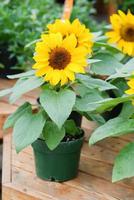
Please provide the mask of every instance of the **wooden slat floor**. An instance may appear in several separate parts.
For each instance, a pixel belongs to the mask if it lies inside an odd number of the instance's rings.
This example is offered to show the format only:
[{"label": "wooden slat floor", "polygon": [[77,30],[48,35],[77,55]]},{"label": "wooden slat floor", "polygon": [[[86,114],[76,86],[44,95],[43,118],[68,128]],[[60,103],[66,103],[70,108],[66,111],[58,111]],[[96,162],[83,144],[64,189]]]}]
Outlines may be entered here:
[{"label": "wooden slat floor", "polygon": [[[3,165],[3,183],[2,181],[3,196],[2,200],[134,200],[134,178],[124,180],[117,183],[111,183],[111,177],[113,164],[115,157],[122,147],[130,141],[134,140],[134,135],[129,135],[118,138],[110,138],[102,141],[98,143],[95,146],[89,147],[87,141],[89,137],[94,126],[95,125],[84,120],[83,123],[83,127],[85,131],[85,141],[82,150],[79,169],[79,173],[78,177],[73,180],[62,183],[56,183],[52,182],[44,181],[36,177],[34,165],[33,154],[31,147],[27,148],[19,154],[16,154],[14,147],[11,141],[11,133],[4,135]],[[36,99],[36,92],[32,93],[25,95],[31,98],[35,103]],[[0,102],[4,103],[10,107],[6,99]],[[4,80],[6,85],[10,85],[10,82]],[[18,103],[12,106],[16,108]]]}]

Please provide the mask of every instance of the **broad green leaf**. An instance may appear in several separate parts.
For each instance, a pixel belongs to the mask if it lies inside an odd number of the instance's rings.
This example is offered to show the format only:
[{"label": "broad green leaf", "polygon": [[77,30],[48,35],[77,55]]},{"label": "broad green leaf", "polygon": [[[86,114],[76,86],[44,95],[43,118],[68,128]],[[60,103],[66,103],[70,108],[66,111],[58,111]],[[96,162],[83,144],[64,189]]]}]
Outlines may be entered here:
[{"label": "broad green leaf", "polygon": [[134,58],[133,58],[129,60],[125,65],[122,70],[123,71],[128,73],[132,73],[130,72],[134,71]]},{"label": "broad green leaf", "polygon": [[79,133],[79,128],[78,128],[73,120],[66,120],[65,125],[64,123],[65,131],[66,133],[74,136],[75,135]]},{"label": "broad green leaf", "polygon": [[132,101],[130,100],[134,99],[134,95],[125,96],[127,95],[125,95],[121,97],[115,98],[111,98],[101,99],[101,96],[99,99],[99,95],[97,99],[97,95],[95,98],[95,94],[93,97],[91,95],[91,99],[92,98],[94,98],[90,100],[90,96],[86,95],[82,98],[77,99],[76,103],[75,107],[76,105],[77,110],[81,111],[86,112],[101,113],[111,109],[120,103],[126,102],[128,101]]},{"label": "broad green leaf", "polygon": [[124,73],[123,73],[119,71],[119,72],[116,73],[108,77],[107,80],[109,80],[119,78],[125,78],[130,76],[132,74]]},{"label": "broad green leaf", "polygon": [[89,143],[89,144],[93,144],[105,138],[113,136],[112,137],[123,135],[129,133],[133,133],[134,131],[134,119],[128,119],[124,117],[125,118],[119,117],[112,119],[107,122],[103,125],[97,128],[93,133],[90,138]]},{"label": "broad green leaf", "polygon": [[123,105],[122,111],[121,112],[119,116],[121,117],[130,118],[134,113],[134,104],[133,106],[132,102],[125,102]]},{"label": "broad green leaf", "polygon": [[130,143],[123,148],[118,155],[115,160],[115,162],[113,170],[112,178],[112,182],[115,182],[121,180],[125,178],[129,178],[134,176],[134,142],[132,142]]},{"label": "broad green leaf", "polygon": [[42,114],[41,112],[34,114],[31,112],[24,111],[26,112],[17,120],[14,126],[13,133],[13,139],[17,153],[18,153],[25,148],[31,144],[37,139],[38,139],[42,132],[43,128],[45,124],[45,119]]},{"label": "broad green leaf", "polygon": [[40,97],[40,101],[42,106],[53,122],[55,122],[58,127],[61,128],[64,123],[71,113],[74,105],[75,104],[76,96],[74,92],[68,89],[64,89],[59,91],[60,92],[53,91],[55,90],[51,90],[47,89],[49,90],[44,90]]},{"label": "broad green leaf", "polygon": [[109,77],[108,78],[107,80],[118,78],[119,78],[123,77],[121,78],[128,77],[132,74],[133,71],[134,73],[134,58],[130,59],[123,67],[123,68],[117,70],[117,73],[114,74]]},{"label": "broad green leaf", "polygon": [[128,87],[126,80],[123,78],[120,78],[112,80],[112,84],[116,86],[118,89],[119,90],[115,90],[113,91],[116,97],[119,97],[123,95],[124,93],[125,95],[125,91],[129,88]]},{"label": "broad green leaf", "polygon": [[43,78],[31,77],[25,80],[21,81],[13,87],[12,92],[12,93],[9,99],[10,103],[13,103],[18,99],[24,94],[28,92],[41,86],[44,82]]},{"label": "broad green leaf", "polygon": [[0,91],[0,98],[9,94],[13,91],[12,90],[10,87],[9,89],[5,89]]},{"label": "broad green leaf", "polygon": [[27,102],[25,103],[21,106],[12,114],[7,118],[4,124],[4,129],[6,129],[14,126],[15,122],[26,112],[31,112],[32,111],[31,106],[31,104]]},{"label": "broad green leaf", "polygon": [[89,94],[89,88],[88,88],[82,84],[80,83],[78,83],[75,87],[76,94],[82,97],[84,97],[88,92]]},{"label": "broad green leaf", "polygon": [[96,59],[88,59],[88,64],[96,63],[101,61],[102,60]]},{"label": "broad green leaf", "polygon": [[27,77],[31,76],[35,74],[35,71],[33,70],[28,71],[26,72],[13,75],[8,75],[7,77],[10,79],[14,79],[18,78]]},{"label": "broad green leaf", "polygon": [[97,89],[101,91],[103,91],[113,89],[117,89],[115,86],[105,81],[95,78],[90,77],[90,76],[79,74],[78,76],[77,74],[77,79],[85,86],[90,89]]},{"label": "broad green leaf", "polygon": [[77,97],[75,106],[78,111],[83,111],[85,112],[95,110],[95,108],[98,106],[94,103],[96,102],[100,102],[104,99],[102,97],[97,90],[93,89],[95,90],[90,90],[89,93],[88,93],[84,96],[81,97],[83,98],[78,98]]},{"label": "broad green leaf", "polygon": [[49,149],[52,150],[56,148],[64,137],[65,135],[65,129],[62,127],[60,130],[57,126],[57,125],[52,122],[48,121],[50,122],[46,122],[42,135]]},{"label": "broad green leaf", "polygon": [[98,59],[102,61],[92,64],[91,65],[90,69],[93,73],[101,75],[108,75],[108,76],[116,73],[117,71],[117,69],[121,69],[123,66],[123,64],[122,64],[113,56],[107,53],[98,53],[97,55],[92,58],[94,59]]}]

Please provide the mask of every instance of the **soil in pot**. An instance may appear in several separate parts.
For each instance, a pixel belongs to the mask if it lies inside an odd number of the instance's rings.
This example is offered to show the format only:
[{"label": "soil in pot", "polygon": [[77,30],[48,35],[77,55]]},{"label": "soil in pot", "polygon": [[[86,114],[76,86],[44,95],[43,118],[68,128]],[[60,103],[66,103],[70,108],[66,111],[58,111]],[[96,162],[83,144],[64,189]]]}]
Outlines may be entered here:
[{"label": "soil in pot", "polygon": [[69,138],[66,136],[57,147],[53,151],[49,150],[44,140],[39,139],[35,141],[32,145],[34,153],[36,169],[36,173],[39,178],[46,180],[60,182],[66,181],[72,179],[76,177],[78,173],[78,169],[82,144],[83,144],[84,134],[82,133],[80,137],[76,139],[77,138]]},{"label": "soil in pot", "polygon": [[0,78],[7,78],[7,75],[11,75],[16,74],[23,72],[23,70],[15,69],[13,69],[13,65],[14,67],[17,63],[17,61],[16,57],[12,57],[11,59],[10,55],[11,57],[11,52],[8,51],[8,44],[5,43],[1,43],[0,46],[0,62],[4,67],[5,68],[0,68]]}]

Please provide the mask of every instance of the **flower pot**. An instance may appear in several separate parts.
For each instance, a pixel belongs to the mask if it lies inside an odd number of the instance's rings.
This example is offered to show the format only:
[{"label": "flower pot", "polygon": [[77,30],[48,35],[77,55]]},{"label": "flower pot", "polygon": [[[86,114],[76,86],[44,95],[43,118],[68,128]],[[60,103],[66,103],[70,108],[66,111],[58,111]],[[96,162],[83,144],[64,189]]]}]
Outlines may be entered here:
[{"label": "flower pot", "polygon": [[83,134],[80,138],[72,141],[66,142],[61,142],[56,149],[52,150],[53,151],[49,150],[44,140],[39,139],[35,141],[32,145],[34,153],[36,169],[36,173],[39,178],[46,180],[60,182],[66,181],[72,179],[76,177],[78,173],[78,169],[80,156],[81,149],[83,142]]}]

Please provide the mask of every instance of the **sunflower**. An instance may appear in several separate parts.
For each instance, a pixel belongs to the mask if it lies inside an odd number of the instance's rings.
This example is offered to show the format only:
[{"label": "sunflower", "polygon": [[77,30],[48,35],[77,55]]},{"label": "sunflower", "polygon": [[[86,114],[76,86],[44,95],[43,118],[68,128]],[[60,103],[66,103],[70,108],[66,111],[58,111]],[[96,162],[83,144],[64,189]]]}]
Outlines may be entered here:
[{"label": "sunflower", "polygon": [[[129,89],[124,92],[129,95],[133,95],[134,93],[134,77],[131,77],[127,83],[129,87]],[[132,102],[134,105],[134,100]],[[134,73],[133,74],[134,76]]]},{"label": "sunflower", "polygon": [[122,52],[123,50],[123,53],[128,54],[130,56],[134,56],[134,16],[129,10],[127,14],[126,14],[119,10],[118,13],[119,14],[113,14],[110,19],[112,26],[112,31],[106,33],[106,35],[109,39],[109,41],[108,42],[117,44],[117,45]]},{"label": "sunflower", "polygon": [[85,27],[85,25],[81,24],[79,20],[77,19],[75,19],[71,24],[69,20],[62,20],[58,19],[52,24],[50,24],[47,26],[50,33],[56,33],[60,32],[63,36],[63,37],[67,36],[71,34],[74,34],[77,39],[77,47],[82,47],[80,46],[84,47],[83,46],[87,49],[88,53],[91,53],[92,51],[93,41],[92,43],[93,36],[90,31],[90,30]]},{"label": "sunflower", "polygon": [[70,34],[70,35],[64,38],[61,33],[51,33],[49,34],[44,34],[41,36],[42,40],[41,42],[37,42],[36,45],[34,59],[37,62],[33,65],[32,69],[36,69],[35,75],[39,77],[44,77],[44,80],[50,82],[51,85],[56,85],[60,82],[61,86],[69,82],[70,81],[74,81],[75,79],[75,73],[85,73],[85,68],[87,65],[87,52],[84,47],[81,46],[77,47],[77,40],[75,35],[74,34]]}]

